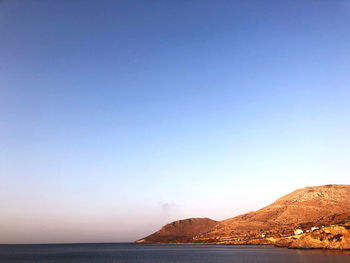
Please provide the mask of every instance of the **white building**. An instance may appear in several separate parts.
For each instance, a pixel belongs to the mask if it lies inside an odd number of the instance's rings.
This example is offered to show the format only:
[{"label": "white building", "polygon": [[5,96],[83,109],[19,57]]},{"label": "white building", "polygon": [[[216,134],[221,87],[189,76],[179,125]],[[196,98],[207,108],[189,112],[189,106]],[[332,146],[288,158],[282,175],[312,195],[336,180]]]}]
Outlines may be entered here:
[{"label": "white building", "polygon": [[303,230],[301,229],[296,229],[294,232],[295,235],[299,235],[303,234]]},{"label": "white building", "polygon": [[312,227],[311,226],[311,230],[312,232],[319,229],[319,227],[314,227],[316,226]]}]

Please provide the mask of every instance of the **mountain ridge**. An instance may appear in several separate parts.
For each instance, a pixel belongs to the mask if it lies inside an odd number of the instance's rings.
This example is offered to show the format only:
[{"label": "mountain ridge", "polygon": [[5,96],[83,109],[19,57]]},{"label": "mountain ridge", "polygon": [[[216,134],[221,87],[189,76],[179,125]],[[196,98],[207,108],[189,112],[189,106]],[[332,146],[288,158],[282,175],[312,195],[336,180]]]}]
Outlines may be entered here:
[{"label": "mountain ridge", "polygon": [[343,215],[343,222],[350,218],[350,185],[329,184],[327,185],[305,187],[294,191],[277,199],[275,202],[256,211],[250,212],[220,221],[216,221],[208,218],[191,218],[172,222],[168,224],[155,233],[142,239],[135,241],[137,243],[204,243],[227,244],[271,244],[269,238],[287,236],[291,236],[296,228],[304,228],[305,230],[316,224],[320,224],[324,218],[335,218],[327,220],[327,224],[331,224],[339,215]]}]

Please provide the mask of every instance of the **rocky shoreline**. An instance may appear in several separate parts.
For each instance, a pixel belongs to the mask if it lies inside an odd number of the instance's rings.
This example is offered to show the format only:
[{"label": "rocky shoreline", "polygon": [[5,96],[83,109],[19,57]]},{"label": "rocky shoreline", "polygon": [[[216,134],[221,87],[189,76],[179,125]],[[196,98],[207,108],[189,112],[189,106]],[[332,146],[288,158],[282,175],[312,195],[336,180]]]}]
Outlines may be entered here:
[{"label": "rocky shoreline", "polygon": [[325,227],[321,229],[311,232],[302,234],[298,236],[287,237],[281,238],[273,242],[273,245],[280,247],[296,248],[313,249],[329,249],[350,250],[350,226],[339,226],[335,225],[333,226]]}]

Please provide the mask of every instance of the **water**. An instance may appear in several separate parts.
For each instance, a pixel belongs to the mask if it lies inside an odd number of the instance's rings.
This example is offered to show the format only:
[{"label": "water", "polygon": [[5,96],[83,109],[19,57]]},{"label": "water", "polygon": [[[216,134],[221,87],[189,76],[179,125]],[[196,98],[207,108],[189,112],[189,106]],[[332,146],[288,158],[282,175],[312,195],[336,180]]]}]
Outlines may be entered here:
[{"label": "water", "polygon": [[27,263],[31,262],[36,263],[56,263],[60,262],[65,263],[104,263],[108,262],[117,263],[203,263],[324,263],[328,262],[337,263],[343,263],[350,262],[350,254],[346,252],[319,250],[294,250],[283,248],[277,248],[270,246],[232,246],[210,245],[138,245],[122,243],[113,243],[109,244],[70,244],[48,245],[0,245],[0,263]]}]

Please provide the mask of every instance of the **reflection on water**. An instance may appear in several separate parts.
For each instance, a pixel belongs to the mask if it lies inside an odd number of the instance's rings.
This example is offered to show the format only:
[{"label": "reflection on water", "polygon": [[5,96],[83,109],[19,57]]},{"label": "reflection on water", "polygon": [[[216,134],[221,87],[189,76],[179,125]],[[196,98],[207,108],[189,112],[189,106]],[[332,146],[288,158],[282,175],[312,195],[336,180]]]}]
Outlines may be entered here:
[{"label": "reflection on water", "polygon": [[294,249],[300,253],[298,254],[302,254],[302,251],[306,251],[307,253],[320,254],[337,255],[350,255],[350,251],[348,250],[338,250],[332,249],[334,250],[326,249]]},{"label": "reflection on water", "polygon": [[350,263],[350,251],[310,249],[299,250],[299,249],[276,248],[271,246],[235,246],[213,245],[138,245],[122,243],[114,243],[110,244],[71,244],[49,245],[0,245],[0,263],[13,263],[17,262],[26,263],[86,263],[105,263],[109,262],[118,263],[226,263],[332,263]]},{"label": "reflection on water", "polygon": [[[314,261],[318,263],[327,262],[350,262],[350,251],[335,250],[319,249],[289,249],[290,251],[294,251],[295,254],[299,256],[296,259],[295,263],[308,263]],[[341,254],[341,257],[337,256]]]}]

